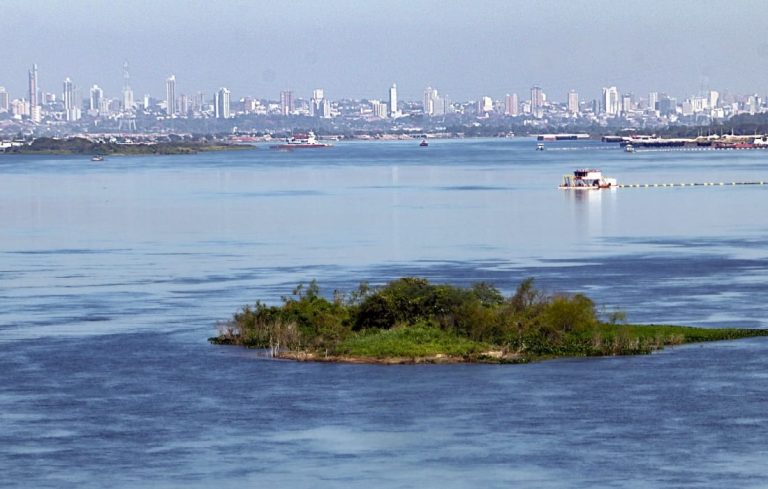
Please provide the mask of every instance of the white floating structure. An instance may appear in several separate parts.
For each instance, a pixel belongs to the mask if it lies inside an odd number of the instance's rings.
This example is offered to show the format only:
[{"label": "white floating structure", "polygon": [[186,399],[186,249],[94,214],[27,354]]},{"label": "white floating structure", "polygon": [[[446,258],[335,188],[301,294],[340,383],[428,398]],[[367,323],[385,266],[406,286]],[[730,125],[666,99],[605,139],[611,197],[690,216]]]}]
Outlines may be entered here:
[{"label": "white floating structure", "polygon": [[614,178],[608,178],[603,176],[601,171],[597,169],[576,169],[572,175],[564,175],[563,182],[558,188],[568,190],[585,190],[615,188],[617,185],[617,180]]}]

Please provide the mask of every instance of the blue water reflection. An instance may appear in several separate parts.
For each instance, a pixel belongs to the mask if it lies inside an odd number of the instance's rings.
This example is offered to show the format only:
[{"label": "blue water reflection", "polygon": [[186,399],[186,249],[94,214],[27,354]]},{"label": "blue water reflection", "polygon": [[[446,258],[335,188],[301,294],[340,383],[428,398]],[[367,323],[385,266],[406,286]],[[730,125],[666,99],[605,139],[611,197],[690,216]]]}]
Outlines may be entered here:
[{"label": "blue water reflection", "polygon": [[206,345],[217,321],[258,298],[276,301],[299,282],[317,278],[325,293],[352,288],[360,280],[380,283],[407,274],[463,285],[486,279],[510,293],[522,278],[532,276],[549,291],[584,291],[610,309],[624,309],[632,321],[718,326],[768,327],[763,307],[768,297],[767,186],[636,189],[572,193],[555,189],[563,174],[582,166],[596,167],[626,183],[768,180],[763,152],[639,152],[630,155],[599,142],[559,142],[538,153],[532,140],[436,141],[425,149],[412,142],[341,143],[320,151],[278,153],[267,149],[189,156],[113,157],[98,165],[79,157],[0,157],[0,328],[0,470],[5,487],[337,487],[341,485],[384,487],[451,487],[515,485],[525,487],[759,487],[765,482],[768,372],[762,339],[678,348],[646,357],[570,360],[523,366],[392,367],[300,364],[264,360],[257,352]]}]

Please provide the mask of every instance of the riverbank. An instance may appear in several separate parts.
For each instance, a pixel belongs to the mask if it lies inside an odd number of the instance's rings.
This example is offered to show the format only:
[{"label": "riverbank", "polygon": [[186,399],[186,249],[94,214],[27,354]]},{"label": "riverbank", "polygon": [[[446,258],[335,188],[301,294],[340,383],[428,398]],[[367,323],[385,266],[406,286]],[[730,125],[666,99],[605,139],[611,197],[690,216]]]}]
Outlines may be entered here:
[{"label": "riverbank", "polygon": [[640,325],[624,324],[622,312],[615,311],[599,319],[594,302],[582,294],[547,295],[533,287],[533,279],[523,281],[512,296],[504,297],[492,285],[480,283],[466,289],[445,285],[434,285],[421,278],[403,278],[374,290],[363,284],[348,296],[335,293],[332,301],[322,298],[314,281],[306,289],[301,285],[279,306],[268,306],[258,301],[254,307],[246,306],[229,321],[220,326],[219,335],[209,339],[210,343],[269,349],[271,356],[289,360],[350,363],[401,364],[428,363],[524,363],[555,358],[649,354],[665,347],[700,342],[728,340],[768,335],[768,329],[698,328],[667,325]]},{"label": "riverbank", "polygon": [[218,141],[166,141],[130,142],[94,141],[84,138],[75,137],[66,139],[38,138],[27,144],[17,145],[6,148],[2,154],[47,155],[102,155],[106,156],[133,155],[165,155],[196,154],[202,152],[245,150],[255,149],[254,145],[229,143]]}]

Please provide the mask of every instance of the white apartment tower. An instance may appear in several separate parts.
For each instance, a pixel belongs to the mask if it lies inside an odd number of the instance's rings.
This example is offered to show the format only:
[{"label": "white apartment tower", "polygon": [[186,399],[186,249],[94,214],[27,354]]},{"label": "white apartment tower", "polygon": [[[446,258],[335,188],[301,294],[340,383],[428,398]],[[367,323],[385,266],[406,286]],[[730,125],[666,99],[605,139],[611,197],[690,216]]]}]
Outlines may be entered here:
[{"label": "white apartment tower", "polygon": [[171,75],[166,81],[166,114],[171,117],[175,116],[177,112],[176,103],[176,82],[175,75]]},{"label": "white apartment tower", "polygon": [[293,92],[289,90],[285,90],[280,93],[280,103],[281,113],[284,117],[292,114],[294,110]]},{"label": "white apartment tower", "polygon": [[533,86],[531,89],[531,112],[534,118],[543,118],[544,112],[545,95],[541,87],[537,86]]},{"label": "white apartment tower", "polygon": [[579,93],[574,90],[570,90],[568,93],[568,112],[571,114],[577,114],[580,112],[579,107]]},{"label": "white apartment tower", "polygon": [[325,100],[324,93],[324,89],[315,89],[312,93],[312,97],[310,102],[310,115],[314,117],[323,117],[323,107]]},{"label": "white apartment tower", "polygon": [[389,90],[389,118],[396,118],[399,114],[398,109],[397,86],[393,83]]},{"label": "white apartment tower", "polygon": [[519,116],[519,101],[517,93],[512,94],[507,94],[505,97],[505,115],[510,116]]},{"label": "white apartment tower", "polygon": [[230,99],[231,93],[229,89],[222,87],[215,94],[214,106],[215,108],[215,117],[220,118],[227,119],[231,117],[230,108]]},{"label": "white apartment tower", "polygon": [[656,110],[656,106],[658,102],[659,98],[658,96],[658,92],[651,92],[649,93],[648,104],[648,108],[651,110]]},{"label": "white apartment tower", "polygon": [[80,110],[77,105],[76,98],[75,87],[71,79],[67,77],[63,83],[63,100],[67,121],[76,121],[80,119]]},{"label": "white apartment tower", "polygon": [[620,102],[619,93],[617,87],[612,86],[610,87],[604,87],[602,95],[603,108],[605,115],[613,117],[618,116],[620,111]]},{"label": "white apartment tower", "polygon": [[41,121],[41,109],[38,96],[39,91],[38,82],[38,72],[37,65],[33,64],[32,68],[28,74],[28,87],[29,91],[30,113],[31,120],[36,123]]}]

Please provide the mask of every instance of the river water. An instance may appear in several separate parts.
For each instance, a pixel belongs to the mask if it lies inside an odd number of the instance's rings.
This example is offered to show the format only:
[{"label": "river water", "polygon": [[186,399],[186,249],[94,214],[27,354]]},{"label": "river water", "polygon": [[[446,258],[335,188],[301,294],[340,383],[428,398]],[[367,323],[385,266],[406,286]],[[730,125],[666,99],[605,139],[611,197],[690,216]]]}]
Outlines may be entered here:
[{"label": "river water", "polygon": [[768,297],[768,186],[625,189],[574,193],[555,189],[563,175],[578,167],[598,167],[624,184],[768,180],[767,153],[760,151],[650,151],[627,154],[599,142],[555,142],[539,153],[531,139],[436,141],[421,149],[416,142],[344,142],[322,150],[282,152],[267,149],[186,156],[112,157],[99,164],[82,157],[2,156],[0,167],[0,486],[13,488],[375,487],[765,487],[768,483],[768,342],[758,339],[679,347],[642,357],[561,360],[530,365],[377,366],[302,364],[264,359],[255,351],[207,345],[216,323],[257,298],[275,303],[298,283],[317,279],[324,294],[412,274],[464,286],[485,279],[508,293],[529,275],[546,291],[584,291],[609,310],[623,309],[631,322],[719,326],[768,327],[764,306]]}]

